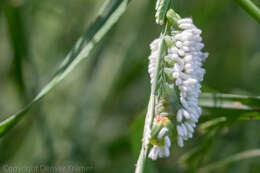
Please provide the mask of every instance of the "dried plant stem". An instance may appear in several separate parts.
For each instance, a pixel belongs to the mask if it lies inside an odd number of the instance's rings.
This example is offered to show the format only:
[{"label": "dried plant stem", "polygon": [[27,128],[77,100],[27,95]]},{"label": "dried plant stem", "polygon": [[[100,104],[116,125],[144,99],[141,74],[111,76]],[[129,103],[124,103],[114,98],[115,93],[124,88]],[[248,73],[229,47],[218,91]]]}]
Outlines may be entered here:
[{"label": "dried plant stem", "polygon": [[145,168],[145,163],[146,163],[149,146],[149,144],[150,130],[153,122],[154,114],[155,99],[156,93],[156,88],[159,75],[160,67],[160,60],[161,60],[164,48],[164,35],[162,35],[160,41],[160,45],[158,55],[158,62],[156,68],[156,72],[155,79],[152,84],[151,89],[151,93],[146,116],[144,127],[142,143],[142,147],[139,156],[138,161],[137,161],[135,173],[143,173]]}]

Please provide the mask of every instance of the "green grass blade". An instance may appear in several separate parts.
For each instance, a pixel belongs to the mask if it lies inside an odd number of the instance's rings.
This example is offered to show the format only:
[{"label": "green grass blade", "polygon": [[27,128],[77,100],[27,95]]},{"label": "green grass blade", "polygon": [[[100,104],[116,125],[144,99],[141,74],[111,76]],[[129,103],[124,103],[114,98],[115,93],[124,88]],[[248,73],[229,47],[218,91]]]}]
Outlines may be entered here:
[{"label": "green grass blade", "polygon": [[260,9],[250,0],[236,0],[237,3],[250,15],[259,23],[260,23]]},{"label": "green grass blade", "polygon": [[101,12],[93,24],[89,28],[85,34],[78,40],[76,44],[68,54],[64,61],[62,63],[53,77],[50,81],[39,93],[31,102],[20,111],[0,123],[0,137],[4,135],[10,129],[16,125],[24,116],[30,109],[31,107],[47,94],[59,83],[79,64],[79,62],[88,56],[95,46],[118,20],[120,16],[124,13],[128,4],[131,0],[110,0],[105,3],[106,5]]},{"label": "green grass blade", "polygon": [[224,159],[215,163],[210,164],[202,168],[200,168],[199,172],[203,173],[210,172],[217,169],[218,168],[223,167],[233,162],[235,162],[239,161],[256,157],[260,157],[260,149],[253,149],[255,150],[251,150],[243,152],[236,154],[235,154]]},{"label": "green grass blade", "polygon": [[[13,62],[12,75],[13,75],[22,101],[29,101],[27,96],[25,82],[24,83],[23,70],[23,61],[28,58],[28,51],[27,42],[24,23],[23,24],[22,17],[23,19],[22,12],[22,7],[18,6],[11,2],[10,2],[6,4],[5,13],[6,21],[10,40],[10,44],[12,48],[14,53],[13,58]],[[16,29],[19,28],[19,30]]]},{"label": "green grass blade", "polygon": [[204,115],[205,115],[209,114],[211,118],[212,117],[216,116],[217,117],[226,117],[230,118],[234,120],[252,120],[252,119],[256,120],[260,119],[260,97],[255,97],[239,95],[227,94],[207,93],[203,93],[200,98],[199,101],[200,107],[201,105],[204,109]]},{"label": "green grass blade", "polygon": [[260,97],[255,97],[239,95],[228,94],[210,93],[203,93],[200,98],[200,104],[202,107],[228,109],[246,110],[253,111],[260,111]]}]

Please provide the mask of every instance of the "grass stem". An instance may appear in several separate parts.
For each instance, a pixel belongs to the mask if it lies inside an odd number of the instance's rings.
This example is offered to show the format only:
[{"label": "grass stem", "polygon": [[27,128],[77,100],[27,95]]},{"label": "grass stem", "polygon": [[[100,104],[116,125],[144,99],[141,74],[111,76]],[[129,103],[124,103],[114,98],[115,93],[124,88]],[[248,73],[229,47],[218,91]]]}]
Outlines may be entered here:
[{"label": "grass stem", "polygon": [[260,22],[260,9],[250,0],[236,0],[237,3],[254,18],[258,21],[259,24]]}]

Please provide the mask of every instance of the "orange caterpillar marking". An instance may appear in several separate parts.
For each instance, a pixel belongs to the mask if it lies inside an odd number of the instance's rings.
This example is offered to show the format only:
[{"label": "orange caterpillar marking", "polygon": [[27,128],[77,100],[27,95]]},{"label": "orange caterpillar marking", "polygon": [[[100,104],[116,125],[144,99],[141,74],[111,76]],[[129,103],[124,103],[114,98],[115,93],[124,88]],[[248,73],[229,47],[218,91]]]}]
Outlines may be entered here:
[{"label": "orange caterpillar marking", "polygon": [[167,117],[158,115],[155,117],[155,120],[159,122],[160,123],[164,123],[168,121],[169,119]]}]

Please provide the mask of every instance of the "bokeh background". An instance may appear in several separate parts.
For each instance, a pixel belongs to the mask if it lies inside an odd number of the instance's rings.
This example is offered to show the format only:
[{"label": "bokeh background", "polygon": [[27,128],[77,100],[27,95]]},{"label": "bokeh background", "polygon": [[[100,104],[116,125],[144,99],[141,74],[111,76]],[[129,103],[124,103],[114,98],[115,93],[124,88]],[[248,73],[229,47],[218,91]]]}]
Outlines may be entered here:
[{"label": "bokeh background", "polygon": [[[42,165],[59,166],[70,165],[91,167],[87,172],[107,172],[112,173],[133,172],[140,147],[143,122],[150,91],[149,77],[147,69],[150,42],[159,35],[161,27],[154,23],[155,1],[147,0],[133,0],[125,13],[92,53],[90,57],[82,62],[72,73],[38,104],[37,104],[19,124],[0,140],[0,166],[6,165],[15,166],[33,166]],[[0,0],[0,121],[4,119],[21,108],[32,99],[42,86],[47,83],[61,62],[77,40],[95,18],[105,0],[56,0]],[[203,37],[205,44],[205,50],[211,53],[205,64],[207,72],[203,83],[204,91],[211,92],[242,94],[254,96],[260,96],[260,25],[233,1],[219,0],[174,0],[174,8],[181,16],[188,17],[192,16],[196,25],[203,30]],[[206,132],[198,130],[194,138],[186,143],[184,148],[178,148],[175,144],[170,158],[160,160],[153,163],[149,162],[147,172],[157,173],[180,172],[201,172],[200,168],[222,160],[237,153],[260,147],[259,120],[239,120]],[[260,159],[256,158],[241,160],[220,166],[211,172],[244,173],[260,173]],[[221,112],[211,112],[210,116],[221,116]],[[260,5],[260,1],[255,0],[256,5]]]}]

